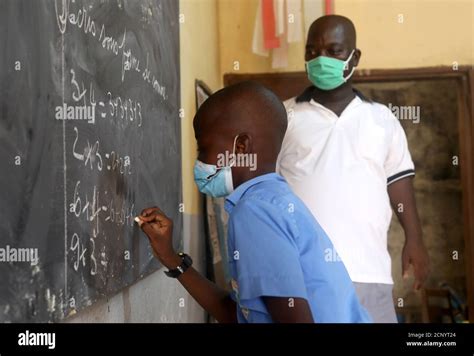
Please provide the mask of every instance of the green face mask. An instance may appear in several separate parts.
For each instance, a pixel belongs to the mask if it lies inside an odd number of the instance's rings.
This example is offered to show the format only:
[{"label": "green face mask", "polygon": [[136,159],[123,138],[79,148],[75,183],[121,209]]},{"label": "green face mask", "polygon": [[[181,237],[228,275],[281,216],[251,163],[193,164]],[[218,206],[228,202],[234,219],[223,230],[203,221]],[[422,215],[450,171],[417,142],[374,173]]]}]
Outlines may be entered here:
[{"label": "green face mask", "polygon": [[310,81],[318,88],[324,90],[331,90],[337,88],[348,80],[352,75],[356,67],[353,67],[350,73],[344,78],[344,71],[348,63],[351,59],[356,49],[354,49],[346,61],[343,61],[335,58],[323,56],[319,56],[311,60],[306,62],[306,70]]}]

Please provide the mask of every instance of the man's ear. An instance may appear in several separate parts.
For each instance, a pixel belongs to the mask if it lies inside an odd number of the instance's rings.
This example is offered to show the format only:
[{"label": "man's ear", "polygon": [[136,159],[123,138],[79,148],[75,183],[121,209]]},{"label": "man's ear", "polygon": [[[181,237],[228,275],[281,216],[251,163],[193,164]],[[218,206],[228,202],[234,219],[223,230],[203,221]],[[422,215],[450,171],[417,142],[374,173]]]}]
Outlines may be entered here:
[{"label": "man's ear", "polygon": [[359,63],[359,61],[361,57],[361,51],[358,49],[356,49],[353,56],[353,66],[357,67]]},{"label": "man's ear", "polygon": [[251,153],[252,151],[252,136],[247,133],[242,133],[241,135],[240,133],[236,141],[236,154],[242,154]]}]

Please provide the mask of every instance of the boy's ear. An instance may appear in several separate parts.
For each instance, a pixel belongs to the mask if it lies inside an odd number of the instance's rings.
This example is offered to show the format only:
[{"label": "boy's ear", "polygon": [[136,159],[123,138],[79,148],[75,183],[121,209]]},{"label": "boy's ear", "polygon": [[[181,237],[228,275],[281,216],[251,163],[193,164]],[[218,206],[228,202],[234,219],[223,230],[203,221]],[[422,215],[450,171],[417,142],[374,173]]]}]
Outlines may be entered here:
[{"label": "boy's ear", "polygon": [[243,154],[252,152],[252,139],[250,135],[246,133],[241,133],[238,137],[236,141],[236,153],[239,154]]}]

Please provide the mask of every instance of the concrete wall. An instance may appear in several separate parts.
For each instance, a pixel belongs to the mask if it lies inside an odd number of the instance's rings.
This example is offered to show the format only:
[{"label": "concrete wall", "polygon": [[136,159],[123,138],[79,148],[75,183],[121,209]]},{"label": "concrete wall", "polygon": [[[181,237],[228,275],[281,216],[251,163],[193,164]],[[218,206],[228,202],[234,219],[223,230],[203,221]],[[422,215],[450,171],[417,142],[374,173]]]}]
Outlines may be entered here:
[{"label": "concrete wall", "polygon": [[[359,68],[406,68],[442,65],[451,66],[455,61],[461,64],[474,64],[474,0],[335,0],[335,13],[349,17],[354,22],[357,32],[357,46],[363,51]],[[263,57],[252,53],[252,38],[258,0],[220,0],[218,4],[219,40],[221,75],[225,73],[234,73],[234,61],[239,61],[239,73],[250,73],[298,71],[304,71],[304,42],[289,44],[288,68],[275,70],[271,68],[271,57]],[[400,24],[400,14],[404,20]]]}]

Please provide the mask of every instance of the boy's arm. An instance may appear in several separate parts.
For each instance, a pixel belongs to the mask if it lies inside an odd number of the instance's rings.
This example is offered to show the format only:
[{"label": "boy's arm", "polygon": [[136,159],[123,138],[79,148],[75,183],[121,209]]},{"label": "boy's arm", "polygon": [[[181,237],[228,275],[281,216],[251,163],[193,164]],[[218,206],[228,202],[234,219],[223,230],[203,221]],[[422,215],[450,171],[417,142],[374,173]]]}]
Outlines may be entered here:
[{"label": "boy's arm", "polygon": [[406,239],[402,254],[402,273],[403,277],[407,276],[409,265],[412,264],[414,268],[415,282],[413,287],[417,290],[422,286],[426,279],[429,273],[429,257],[423,242],[421,225],[419,220],[413,188],[412,177],[406,177],[393,183],[388,186],[388,192],[391,204],[404,230]]},{"label": "boy's arm", "polygon": [[[190,267],[182,274],[178,278],[179,281],[195,300],[218,321],[222,323],[226,323],[237,322],[236,311],[236,305],[227,292],[205,278],[198,273],[194,268]],[[143,210],[140,216],[140,226],[148,237],[155,255],[166,268],[170,269],[174,269],[181,264],[182,260],[173,249],[172,242],[173,223],[162,211],[155,207]]]},{"label": "boy's arm", "polygon": [[306,300],[302,298],[293,298],[271,297],[263,297],[264,302],[274,322],[281,323],[312,323],[314,322],[310,308]]}]

